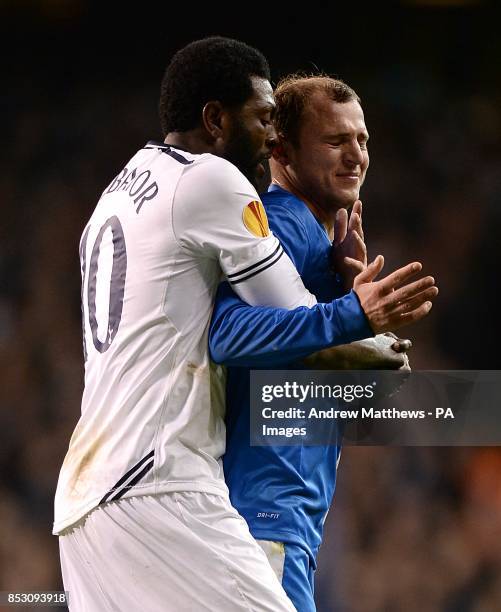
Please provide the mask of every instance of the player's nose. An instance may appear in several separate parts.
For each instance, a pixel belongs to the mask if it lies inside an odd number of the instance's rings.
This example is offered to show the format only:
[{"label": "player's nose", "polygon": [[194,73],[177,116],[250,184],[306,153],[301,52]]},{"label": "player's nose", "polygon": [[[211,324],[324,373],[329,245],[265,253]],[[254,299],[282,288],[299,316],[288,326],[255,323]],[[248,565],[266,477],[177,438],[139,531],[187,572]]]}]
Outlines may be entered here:
[{"label": "player's nose", "polygon": [[363,164],[364,160],[364,155],[359,143],[356,141],[350,144],[350,146],[346,148],[344,158],[345,162],[351,165],[359,165]]},{"label": "player's nose", "polygon": [[267,128],[267,131],[265,140],[265,144],[267,148],[268,148],[270,152],[276,146],[278,141],[278,137],[275,128],[271,123]]}]

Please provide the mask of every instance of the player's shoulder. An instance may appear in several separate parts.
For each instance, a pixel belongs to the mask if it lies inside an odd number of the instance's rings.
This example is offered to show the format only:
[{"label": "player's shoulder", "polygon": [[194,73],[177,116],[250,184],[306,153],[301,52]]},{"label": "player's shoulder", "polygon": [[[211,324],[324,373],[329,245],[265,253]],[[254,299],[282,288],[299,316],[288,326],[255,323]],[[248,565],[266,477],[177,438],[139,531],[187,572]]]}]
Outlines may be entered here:
[{"label": "player's shoulder", "polygon": [[205,153],[198,156],[193,166],[193,171],[201,175],[205,175],[207,179],[211,184],[218,185],[223,185],[227,181],[244,185],[252,188],[252,186],[248,180],[234,164],[223,158],[209,153]]},{"label": "player's shoulder", "polygon": [[290,223],[295,223],[303,227],[309,227],[312,223],[316,223],[315,219],[306,204],[293,194],[281,188],[273,186],[271,190],[261,195],[261,199],[271,223],[274,219],[281,220],[288,219]]},{"label": "player's shoulder", "polygon": [[236,195],[250,197],[253,201],[258,199],[255,189],[245,176],[230,162],[220,157],[206,153],[197,156],[190,165],[186,167],[182,180],[182,192],[191,192],[198,198],[202,195],[219,199],[223,202],[229,199],[233,200]]},{"label": "player's shoulder", "polygon": [[305,203],[293,194],[278,186],[272,185],[269,191],[261,195],[262,202],[267,210],[281,211],[295,215],[303,216],[309,210]]},{"label": "player's shoulder", "polygon": [[171,159],[176,161],[184,167],[184,178],[188,180],[199,180],[204,181],[205,189],[224,188],[229,185],[233,186],[237,185],[241,188],[250,189],[254,189],[248,180],[238,169],[235,165],[223,158],[209,153],[192,153],[178,146],[150,140],[142,150],[143,151],[154,149],[164,154],[161,158],[166,160]]}]

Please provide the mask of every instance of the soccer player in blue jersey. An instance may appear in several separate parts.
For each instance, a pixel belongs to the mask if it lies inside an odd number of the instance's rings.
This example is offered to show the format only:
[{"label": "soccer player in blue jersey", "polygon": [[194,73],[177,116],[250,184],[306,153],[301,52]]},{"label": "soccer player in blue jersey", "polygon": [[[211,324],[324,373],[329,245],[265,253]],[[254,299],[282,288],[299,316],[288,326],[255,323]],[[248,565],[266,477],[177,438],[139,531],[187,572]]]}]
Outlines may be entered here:
[{"label": "soccer player in blue jersey", "polygon": [[[325,518],[334,493],[341,441],[330,446],[249,446],[249,367],[294,367],[294,360],[306,357],[305,347],[311,344],[312,331],[305,328],[301,312],[294,313],[266,308],[250,308],[238,299],[226,283],[219,288],[210,331],[210,348],[214,359],[228,366],[227,395],[227,447],[224,459],[225,476],[233,504],[247,521],[252,534],[261,543],[291,600],[300,612],[314,611],[313,576]],[[275,124],[279,139],[271,163],[273,183],[268,193],[262,197],[271,228],[296,266],[306,287],[321,301],[331,300],[351,289],[355,277],[367,264],[361,217],[362,209],[358,197],[369,163],[367,147],[368,136],[359,97],[347,84],[327,77],[291,77],[280,83],[275,93],[276,101]],[[313,367],[354,368],[398,368],[405,365],[405,342],[395,343],[395,339],[381,336],[371,342],[323,350],[305,359],[304,363]],[[424,289],[416,298],[416,303],[426,295],[432,298],[437,293],[435,287]],[[349,222],[347,210],[353,207]],[[334,260],[337,275],[331,270]]]}]

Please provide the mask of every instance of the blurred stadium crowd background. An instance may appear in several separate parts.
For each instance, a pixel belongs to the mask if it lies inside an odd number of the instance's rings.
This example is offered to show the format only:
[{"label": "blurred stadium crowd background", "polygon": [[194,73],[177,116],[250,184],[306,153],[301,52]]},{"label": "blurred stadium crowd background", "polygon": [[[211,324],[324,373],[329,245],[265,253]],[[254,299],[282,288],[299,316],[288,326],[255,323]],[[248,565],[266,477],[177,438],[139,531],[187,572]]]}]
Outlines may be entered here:
[{"label": "blurred stadium crowd background", "polygon": [[[390,3],[388,9],[357,15],[331,7],[327,16],[276,13],[262,18],[228,15],[204,23],[204,16],[171,22],[153,6],[131,15],[106,15],[98,4],[51,1],[0,4],[3,61],[2,110],[0,261],[0,590],[60,589],[57,541],[51,534],[52,502],[58,471],[78,415],[83,378],[81,344],[78,245],[79,235],[102,190],[127,159],[150,138],[160,138],[156,112],[158,85],[167,60],[176,48],[199,36],[216,33],[237,37],[259,47],[269,57],[275,79],[293,70],[324,70],[345,79],[362,96],[370,138],[371,165],[363,192],[365,230],[370,254],[385,253],[388,270],[415,258],[438,280],[441,292],[428,319],[405,332],[414,342],[410,361],[415,369],[501,369],[499,355],[500,323],[495,292],[499,287],[499,236],[501,212],[501,46],[495,10],[481,2],[422,2]],[[346,448],[343,452],[335,501],[328,517],[317,577],[318,611],[487,611],[501,610],[501,451],[495,448]]]}]

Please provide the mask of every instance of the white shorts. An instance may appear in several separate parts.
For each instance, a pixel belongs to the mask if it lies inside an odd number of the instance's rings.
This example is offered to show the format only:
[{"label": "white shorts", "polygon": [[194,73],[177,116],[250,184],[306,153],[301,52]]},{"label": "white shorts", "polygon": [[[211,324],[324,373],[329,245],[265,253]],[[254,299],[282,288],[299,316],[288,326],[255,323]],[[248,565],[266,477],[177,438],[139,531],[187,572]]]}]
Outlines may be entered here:
[{"label": "white shorts", "polygon": [[200,492],[176,492],[133,497],[104,504],[96,508],[77,523],[63,532],[59,538],[62,571],[65,590],[69,591],[69,608],[71,612],[154,612],[158,611],[189,612],[213,611],[222,612],[254,611],[265,612],[294,612],[295,608],[287,597],[263,551],[252,537],[244,520],[224,497]]}]

